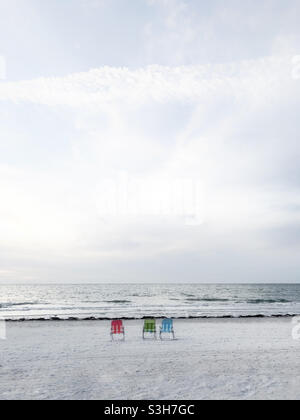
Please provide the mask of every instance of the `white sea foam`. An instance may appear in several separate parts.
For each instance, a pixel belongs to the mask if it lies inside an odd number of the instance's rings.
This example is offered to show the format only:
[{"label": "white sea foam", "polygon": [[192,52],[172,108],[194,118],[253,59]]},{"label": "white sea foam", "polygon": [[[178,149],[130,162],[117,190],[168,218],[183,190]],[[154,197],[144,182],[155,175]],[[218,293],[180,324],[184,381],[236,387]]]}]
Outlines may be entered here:
[{"label": "white sea foam", "polygon": [[0,314],[3,318],[16,320],[25,319],[45,319],[58,318],[63,319],[74,318],[83,319],[92,317],[101,319],[124,318],[138,319],[149,316],[182,318],[199,317],[283,316],[300,314],[300,285],[70,285],[50,286],[0,286]]}]

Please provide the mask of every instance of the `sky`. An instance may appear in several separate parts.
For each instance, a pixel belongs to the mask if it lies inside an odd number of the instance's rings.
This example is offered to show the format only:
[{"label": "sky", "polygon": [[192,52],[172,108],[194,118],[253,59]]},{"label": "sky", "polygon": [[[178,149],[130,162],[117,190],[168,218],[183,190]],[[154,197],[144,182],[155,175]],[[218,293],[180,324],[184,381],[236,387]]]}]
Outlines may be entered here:
[{"label": "sky", "polygon": [[213,0],[209,2],[193,0],[0,0],[0,283],[182,283],[245,283],[300,282],[300,156],[299,133],[300,90],[300,4],[298,0]]}]

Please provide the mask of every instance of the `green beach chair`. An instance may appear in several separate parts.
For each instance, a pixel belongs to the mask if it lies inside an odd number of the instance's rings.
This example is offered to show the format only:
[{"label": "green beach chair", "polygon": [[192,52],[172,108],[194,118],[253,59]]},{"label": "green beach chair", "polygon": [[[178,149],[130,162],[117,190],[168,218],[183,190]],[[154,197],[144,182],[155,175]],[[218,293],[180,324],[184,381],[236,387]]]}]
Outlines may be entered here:
[{"label": "green beach chair", "polygon": [[153,319],[147,319],[144,321],[143,336],[144,341],[146,338],[145,334],[149,334],[153,335],[154,340],[155,339],[157,338],[156,333],[156,321]]}]

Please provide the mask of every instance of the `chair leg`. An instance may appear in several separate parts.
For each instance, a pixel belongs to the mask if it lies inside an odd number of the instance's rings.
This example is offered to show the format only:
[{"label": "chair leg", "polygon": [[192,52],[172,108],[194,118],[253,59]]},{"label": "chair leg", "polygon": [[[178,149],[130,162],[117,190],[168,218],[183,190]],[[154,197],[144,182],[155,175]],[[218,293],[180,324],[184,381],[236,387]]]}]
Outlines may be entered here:
[{"label": "chair leg", "polygon": [[[172,334],[172,337],[174,341],[176,339],[175,334],[175,333],[176,332],[172,331],[169,333]],[[163,334],[164,333],[160,332],[160,340],[163,341],[164,339],[163,338]]]},{"label": "chair leg", "polygon": [[[157,332],[155,331],[150,331],[147,333],[152,334],[153,334],[153,339],[156,340],[157,340]],[[143,331],[143,340],[146,340],[145,335],[145,333],[147,332]],[[151,337],[148,338],[151,339]]]}]

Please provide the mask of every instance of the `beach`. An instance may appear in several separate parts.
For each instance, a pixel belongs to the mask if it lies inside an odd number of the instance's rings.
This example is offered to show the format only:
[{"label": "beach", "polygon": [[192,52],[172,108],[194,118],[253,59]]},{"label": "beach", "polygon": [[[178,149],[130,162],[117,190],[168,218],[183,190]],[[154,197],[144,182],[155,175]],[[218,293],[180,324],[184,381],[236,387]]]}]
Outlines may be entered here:
[{"label": "beach", "polygon": [[145,399],[149,400],[184,399],[300,399],[300,341],[293,340],[291,318],[260,318],[256,319],[233,319],[179,320],[175,321],[176,341],[142,341],[142,320],[125,322],[126,334],[126,342],[112,342],[110,336],[110,323],[106,321],[57,321],[7,322],[7,340],[0,340],[1,357],[0,364],[0,399],[81,399],[85,400],[100,399]]}]

